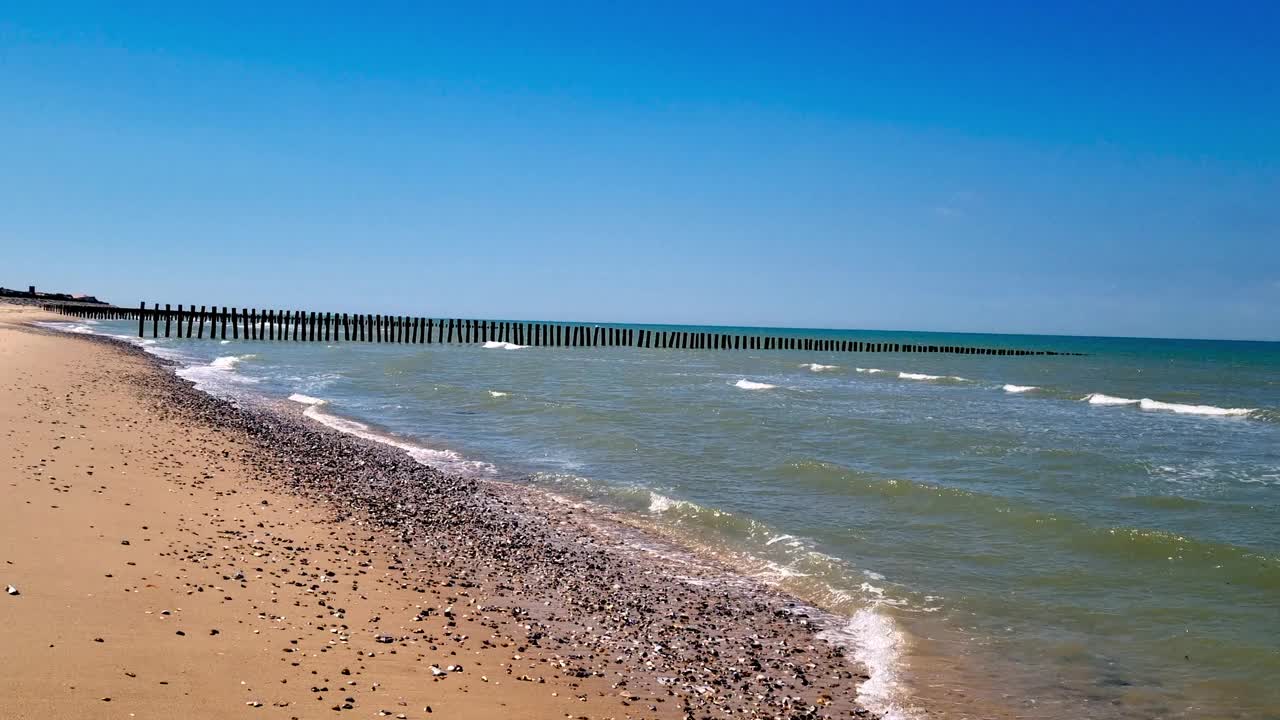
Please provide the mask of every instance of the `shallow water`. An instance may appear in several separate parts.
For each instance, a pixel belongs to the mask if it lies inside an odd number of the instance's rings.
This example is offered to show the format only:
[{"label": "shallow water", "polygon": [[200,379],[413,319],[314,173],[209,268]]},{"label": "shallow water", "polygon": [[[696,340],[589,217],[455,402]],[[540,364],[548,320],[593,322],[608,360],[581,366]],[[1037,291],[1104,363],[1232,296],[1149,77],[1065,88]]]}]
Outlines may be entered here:
[{"label": "shallow water", "polygon": [[[400,442],[420,460],[464,472],[521,479],[561,495],[627,513],[635,521],[850,619],[840,634],[873,672],[863,699],[894,714],[992,715],[999,706],[1021,717],[1280,717],[1280,543],[1280,344],[1255,343],[815,331],[796,331],[800,336],[1034,348],[1089,353],[1084,357],[1009,357],[891,354],[349,344],[158,339],[148,348],[182,361],[180,373],[215,394],[290,398],[308,406],[307,415],[345,430]],[[128,336],[137,326],[123,320],[76,327]]]}]

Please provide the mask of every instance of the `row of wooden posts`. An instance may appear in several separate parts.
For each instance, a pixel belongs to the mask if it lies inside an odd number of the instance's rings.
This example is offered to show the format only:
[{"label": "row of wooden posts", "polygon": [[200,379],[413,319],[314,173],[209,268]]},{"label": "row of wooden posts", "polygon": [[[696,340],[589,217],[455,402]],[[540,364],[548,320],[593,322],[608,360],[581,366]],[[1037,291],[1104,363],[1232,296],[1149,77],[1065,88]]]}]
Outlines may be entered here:
[{"label": "row of wooden posts", "polygon": [[73,304],[49,304],[46,309],[70,316],[93,319],[137,319],[139,337],[146,337],[149,324],[150,337],[206,338],[215,339],[235,339],[281,341],[363,342],[429,344],[504,342],[517,345],[579,347],[615,346],[692,349],[802,350],[844,352],[915,352],[993,355],[1059,355],[1055,351],[935,345],[841,339],[662,330],[616,326],[433,318],[288,310],[240,309],[214,306],[154,305],[148,310],[144,301],[137,310],[107,306],[101,307]]}]

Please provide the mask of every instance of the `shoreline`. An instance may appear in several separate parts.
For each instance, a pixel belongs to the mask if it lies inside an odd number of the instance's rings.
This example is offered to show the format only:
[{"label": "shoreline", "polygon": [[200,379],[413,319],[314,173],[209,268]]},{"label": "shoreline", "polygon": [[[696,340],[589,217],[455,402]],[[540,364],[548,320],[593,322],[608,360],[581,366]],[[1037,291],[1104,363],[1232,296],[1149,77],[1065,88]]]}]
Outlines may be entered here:
[{"label": "shoreline", "polygon": [[[244,407],[207,395],[173,374],[166,362],[126,342],[98,336],[82,336],[149,364],[149,377],[139,380],[155,411],[171,425],[209,428],[232,443],[270,491],[286,497],[304,497],[324,508],[334,521],[393,538],[392,548],[412,548],[414,559],[473,595],[519,602],[503,625],[520,624],[527,653],[536,647],[562,658],[560,668],[577,681],[609,681],[613,694],[628,693],[614,711],[620,716],[724,715],[729,708],[748,716],[825,717],[879,717],[857,704],[858,685],[867,678],[845,657],[842,649],[817,638],[824,629],[799,602],[764,587],[718,587],[673,579],[656,561],[639,571],[634,550],[589,528],[593,518],[579,520],[573,506],[551,507],[516,485],[447,475],[421,464],[401,450],[324,427],[295,412]],[[404,647],[413,636],[387,636],[392,646]],[[62,332],[27,330],[59,336],[56,342],[75,343]]]}]

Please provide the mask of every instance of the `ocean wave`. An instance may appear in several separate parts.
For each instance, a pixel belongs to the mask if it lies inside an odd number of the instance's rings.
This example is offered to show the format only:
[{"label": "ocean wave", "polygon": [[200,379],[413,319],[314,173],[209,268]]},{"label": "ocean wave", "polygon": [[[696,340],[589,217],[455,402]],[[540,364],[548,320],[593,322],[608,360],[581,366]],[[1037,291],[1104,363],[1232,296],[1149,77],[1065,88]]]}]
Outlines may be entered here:
[{"label": "ocean wave", "polygon": [[321,399],[298,393],[289,395],[288,400],[302,404],[312,406],[327,404],[326,400]]},{"label": "ocean wave", "polygon": [[209,367],[224,370],[232,370],[241,362],[248,359],[256,358],[257,356],[253,354],[247,354],[239,356],[219,356],[209,363]]},{"label": "ocean wave", "polygon": [[958,376],[951,376],[933,375],[921,373],[899,372],[897,376],[901,379],[924,381],[947,381],[966,382],[968,379]]},{"label": "ocean wave", "polygon": [[884,370],[876,368],[868,368],[856,367],[855,369],[857,373],[875,374],[884,372]]},{"label": "ocean wave", "polygon": [[1039,386],[1023,386],[1012,384],[1003,384],[1003,390],[1008,393],[1018,394],[1038,390]]},{"label": "ocean wave", "polygon": [[77,334],[96,334],[96,331],[89,325],[87,321],[83,323],[58,321],[35,321],[34,325],[47,329]]},{"label": "ocean wave", "polygon": [[1111,406],[1137,405],[1141,410],[1152,411],[1164,411],[1179,414],[1186,414],[1206,416],[1237,417],[1248,416],[1255,412],[1255,408],[1226,408],[1208,405],[1195,405],[1163,402],[1148,398],[1134,399],[1111,396],[1100,393],[1092,393],[1081,399],[1089,404]]},{"label": "ocean wave", "polygon": [[358,421],[324,412],[320,409],[328,405],[327,401],[296,393],[288,399],[307,405],[304,416],[340,432],[401,449],[418,462],[424,465],[448,471],[463,473],[478,473],[491,474],[497,470],[494,466],[485,462],[466,459],[455,451],[434,449],[403,441],[376,431],[369,426]]},{"label": "ocean wave", "polygon": [[507,392],[498,391],[490,390],[488,392],[491,397],[495,398],[499,398],[508,396]]},{"label": "ocean wave", "polygon": [[744,379],[740,379],[735,383],[735,387],[746,390],[762,390],[773,389],[777,386],[771,384],[755,382]]},{"label": "ocean wave", "polygon": [[835,365],[827,365],[816,363],[807,363],[805,364],[801,364],[800,367],[809,369],[814,372],[820,372],[838,369],[839,366]]},{"label": "ocean wave", "polygon": [[898,674],[905,642],[903,636],[892,618],[873,607],[856,611],[844,626],[824,630],[817,637],[833,644],[850,649],[854,660],[864,666],[870,678],[858,686],[857,697],[859,702],[888,720],[906,720],[915,716],[908,709],[900,705],[899,696],[900,690]]},{"label": "ocean wave", "polygon": [[[215,395],[236,394],[231,389],[234,385],[256,383],[259,379],[245,376],[235,371],[236,366],[245,360],[255,358],[253,354],[237,356],[221,356],[206,364],[189,365],[174,372],[177,376],[192,382],[196,389]],[[146,350],[163,357],[179,358],[158,348],[150,348]]]},{"label": "ocean wave", "polygon": [[1170,403],[1144,398],[1139,403],[1139,407],[1144,410],[1157,410],[1168,411],[1180,414],[1189,414],[1215,416],[1247,416],[1253,412],[1254,408],[1226,408],[1204,405],[1194,405]]},{"label": "ocean wave", "polygon": [[483,348],[488,349],[498,349],[515,350],[528,348],[528,345],[520,345],[508,342],[498,341],[488,341],[483,344]]},{"label": "ocean wave", "polygon": [[1137,404],[1141,400],[1124,398],[1106,395],[1101,393],[1091,393],[1082,399],[1090,404],[1099,405],[1124,405]]},{"label": "ocean wave", "polygon": [[676,500],[657,492],[650,491],[649,494],[650,501],[648,511],[653,514],[661,514],[672,510],[681,509],[696,511],[701,510],[700,506],[690,502],[681,500]]}]

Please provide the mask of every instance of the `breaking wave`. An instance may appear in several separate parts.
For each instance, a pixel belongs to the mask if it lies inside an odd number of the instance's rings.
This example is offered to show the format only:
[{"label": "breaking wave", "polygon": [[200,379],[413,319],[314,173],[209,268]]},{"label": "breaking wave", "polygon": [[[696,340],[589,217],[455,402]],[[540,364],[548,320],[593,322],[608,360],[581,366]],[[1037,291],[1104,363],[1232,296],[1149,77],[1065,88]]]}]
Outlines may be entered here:
[{"label": "breaking wave", "polygon": [[888,720],[903,720],[913,717],[913,713],[899,704],[897,698],[900,692],[898,674],[905,643],[904,638],[892,618],[873,607],[855,611],[844,626],[825,630],[817,636],[830,643],[851,649],[854,659],[866,667],[869,678],[858,687],[857,698],[859,702]]},{"label": "breaking wave", "polygon": [[1003,384],[1003,390],[1008,393],[1018,394],[1038,390],[1039,386],[1023,386],[1012,384]]},{"label": "breaking wave", "polygon": [[750,381],[745,379],[740,379],[735,383],[735,387],[746,390],[763,390],[772,389],[776,387],[775,385]]},{"label": "breaking wave", "polygon": [[307,406],[302,415],[332,429],[371,441],[401,449],[419,463],[442,470],[468,474],[482,473],[490,474],[496,471],[493,465],[480,461],[468,460],[455,451],[434,449],[411,443],[379,432],[361,422],[323,412],[321,408],[328,406],[328,401],[294,392],[287,399]]},{"label": "breaking wave", "polygon": [[500,349],[513,350],[524,349],[530,346],[525,345],[520,345],[508,342],[500,341],[488,341],[483,344],[483,348],[488,349]]},{"label": "breaking wave", "polygon": [[901,379],[924,381],[946,381],[965,382],[967,379],[959,376],[951,376],[933,375],[921,373],[899,372],[897,376]]},{"label": "breaking wave", "polygon": [[820,372],[838,369],[839,366],[835,365],[827,365],[816,363],[801,364],[800,367],[809,369],[814,372]]},{"label": "breaking wave", "polygon": [[1143,410],[1172,412],[1178,414],[1227,417],[1239,417],[1248,416],[1255,412],[1255,408],[1226,408],[1208,405],[1195,405],[1163,402],[1147,398],[1135,399],[1112,396],[1099,393],[1092,393],[1081,399],[1091,404],[1109,406],[1136,406]]},{"label": "breaking wave", "polygon": [[[192,382],[196,389],[214,394],[227,393],[232,385],[259,382],[255,378],[247,377],[236,372],[236,366],[242,362],[257,357],[251,354],[236,356],[221,356],[204,365],[189,365],[174,372],[177,376]],[[156,351],[157,355],[166,356],[162,352]]]}]

